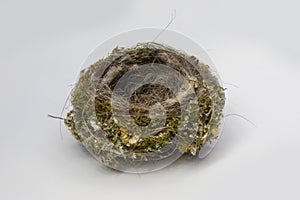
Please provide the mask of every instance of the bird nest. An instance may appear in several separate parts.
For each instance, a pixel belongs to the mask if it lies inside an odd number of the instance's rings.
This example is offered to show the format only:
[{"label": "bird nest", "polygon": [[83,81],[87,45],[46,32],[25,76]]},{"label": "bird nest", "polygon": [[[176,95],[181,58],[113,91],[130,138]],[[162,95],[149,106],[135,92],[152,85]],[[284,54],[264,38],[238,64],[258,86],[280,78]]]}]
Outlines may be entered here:
[{"label": "bird nest", "polygon": [[70,103],[72,108],[67,114],[65,121],[66,126],[70,129],[73,136],[81,143],[98,159],[106,165],[115,169],[122,170],[155,161],[165,160],[175,155],[187,154],[196,155],[203,147],[207,143],[217,138],[220,131],[220,124],[223,116],[222,112],[225,102],[225,94],[223,89],[214,73],[209,66],[201,62],[196,57],[191,56],[165,45],[151,42],[149,43],[142,43],[130,48],[117,47],[107,56],[81,71],[79,79],[71,93]]}]

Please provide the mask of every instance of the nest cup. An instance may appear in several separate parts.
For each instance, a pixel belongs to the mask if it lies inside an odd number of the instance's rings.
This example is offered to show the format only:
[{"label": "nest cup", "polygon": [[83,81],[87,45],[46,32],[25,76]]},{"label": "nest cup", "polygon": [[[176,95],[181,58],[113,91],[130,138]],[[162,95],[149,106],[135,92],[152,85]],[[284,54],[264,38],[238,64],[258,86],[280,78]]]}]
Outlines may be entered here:
[{"label": "nest cup", "polygon": [[225,100],[225,96],[220,77],[212,60],[203,48],[185,36],[174,31],[151,28],[144,28],[122,33],[106,41],[93,50],[81,66],[79,78],[71,93],[69,107],[65,112],[67,116],[65,122],[76,139],[98,160],[108,167],[121,171],[132,173],[142,173],[157,170],[168,166],[184,154],[189,154],[203,158],[207,156],[219,139],[224,122],[223,111]]}]

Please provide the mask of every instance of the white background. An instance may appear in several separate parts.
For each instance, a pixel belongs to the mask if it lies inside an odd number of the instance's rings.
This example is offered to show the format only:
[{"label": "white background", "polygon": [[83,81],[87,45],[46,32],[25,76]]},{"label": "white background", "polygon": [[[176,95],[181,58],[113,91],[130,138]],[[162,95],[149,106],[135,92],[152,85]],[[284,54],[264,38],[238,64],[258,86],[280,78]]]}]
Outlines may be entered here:
[{"label": "white background", "polygon": [[[243,1],[239,0],[153,1],[61,1],[57,0],[47,1],[18,1],[0,0],[0,108],[1,112],[0,119],[0,199],[6,200],[13,199],[101,199],[105,200],[120,199],[214,199],[299,199],[300,137],[299,127],[300,101],[299,89],[300,79],[300,52],[299,2],[291,0],[280,1],[262,0]],[[96,161],[63,129],[63,140],[59,135],[59,121],[48,118],[47,114],[59,115],[80,66],[90,51],[100,43],[121,32],[136,28],[149,27],[163,28],[169,21],[174,8],[178,15],[169,29],[179,31],[205,47],[216,63],[219,72],[228,89],[228,113],[240,114],[253,122],[256,127],[239,117],[227,117],[222,137],[213,152],[203,161],[180,161],[160,171],[142,175],[118,173],[107,169]]]}]

